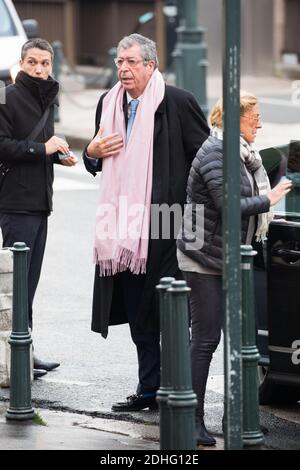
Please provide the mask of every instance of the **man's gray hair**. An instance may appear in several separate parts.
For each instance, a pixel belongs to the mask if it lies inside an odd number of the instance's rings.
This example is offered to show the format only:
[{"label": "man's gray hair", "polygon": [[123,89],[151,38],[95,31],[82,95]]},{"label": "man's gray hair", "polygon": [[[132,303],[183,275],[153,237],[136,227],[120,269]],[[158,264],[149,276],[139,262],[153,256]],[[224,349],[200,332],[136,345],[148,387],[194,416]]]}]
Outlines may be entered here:
[{"label": "man's gray hair", "polygon": [[49,52],[51,56],[51,60],[53,61],[54,53],[53,49],[50,43],[47,41],[41,38],[35,38],[29,40],[23,44],[21,51],[21,58],[23,61],[29,49],[36,48]]},{"label": "man's gray hair", "polygon": [[157,52],[156,43],[152,40],[146,37],[136,33],[126,36],[119,42],[117,49],[118,55],[121,49],[127,49],[135,45],[139,45],[141,49],[142,58],[146,61],[153,60],[155,61],[155,68],[158,68],[159,62]]}]

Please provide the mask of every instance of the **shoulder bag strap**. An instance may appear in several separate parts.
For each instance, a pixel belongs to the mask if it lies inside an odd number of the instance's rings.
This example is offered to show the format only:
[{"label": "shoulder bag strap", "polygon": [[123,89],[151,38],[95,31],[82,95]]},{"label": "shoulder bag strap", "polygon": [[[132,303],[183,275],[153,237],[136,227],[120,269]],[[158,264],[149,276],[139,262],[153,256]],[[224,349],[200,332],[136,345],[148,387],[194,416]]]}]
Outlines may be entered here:
[{"label": "shoulder bag strap", "polygon": [[52,105],[54,104],[55,100],[53,100],[49,105],[44,112],[44,113],[40,120],[36,125],[34,128],[27,137],[26,140],[30,140],[34,141],[40,133],[44,127],[46,123],[49,116],[50,110]]}]

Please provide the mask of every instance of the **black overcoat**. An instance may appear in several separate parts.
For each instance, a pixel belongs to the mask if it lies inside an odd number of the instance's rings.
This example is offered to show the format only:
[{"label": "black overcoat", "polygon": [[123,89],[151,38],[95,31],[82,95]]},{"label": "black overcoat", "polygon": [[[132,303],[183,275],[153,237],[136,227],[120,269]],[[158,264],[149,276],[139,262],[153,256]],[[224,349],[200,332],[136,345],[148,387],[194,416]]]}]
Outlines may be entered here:
[{"label": "black overcoat", "polygon": [[48,118],[39,136],[33,141],[27,139],[42,117],[46,108],[54,102],[58,104],[56,98],[59,88],[58,82],[50,77],[46,80],[34,78],[22,71],[16,76],[16,83],[8,86],[4,91],[5,102],[0,104],[0,160],[11,167],[4,180],[0,193],[0,212],[37,213],[49,214],[52,210],[53,182],[53,163],[60,163],[57,154],[46,155],[45,143],[54,135],[54,106],[51,106]]},{"label": "black overcoat", "polygon": [[[186,199],[186,184],[191,164],[198,150],[207,137],[209,132],[205,117],[193,95],[187,91],[167,85],[165,95],[155,114],[153,158],[153,173],[152,204],[166,204],[171,205],[175,203],[184,204]],[[178,268],[176,254],[176,239],[151,239],[149,245],[146,279],[137,324],[141,331],[155,331],[159,326],[159,316],[158,301],[155,287],[162,276],[178,276]],[[118,280],[118,275],[114,276],[99,277],[99,269],[96,265],[93,298],[92,330],[100,333],[106,338],[109,326],[128,322],[123,303]],[[103,94],[99,101],[96,113],[96,127],[95,134],[98,130],[101,117]],[[95,169],[86,157],[84,151],[84,162],[88,171],[95,175]],[[101,170],[101,161],[99,160],[97,171]]]}]

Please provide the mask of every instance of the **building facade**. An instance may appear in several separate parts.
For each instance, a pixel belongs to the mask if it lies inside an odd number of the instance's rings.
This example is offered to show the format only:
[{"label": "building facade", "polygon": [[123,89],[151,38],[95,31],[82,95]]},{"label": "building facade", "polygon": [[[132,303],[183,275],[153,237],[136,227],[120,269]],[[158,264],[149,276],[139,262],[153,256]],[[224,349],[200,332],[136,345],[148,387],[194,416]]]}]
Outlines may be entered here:
[{"label": "building facade", "polygon": [[144,13],[153,9],[154,0],[132,0],[128,1],[116,0],[15,0],[14,3],[21,19],[34,18],[39,22],[40,30],[40,35],[50,41],[59,40],[63,43],[65,55],[72,64],[85,64],[105,66],[109,64],[108,52],[111,47],[115,46],[124,35],[137,31],[155,38],[155,25],[153,20],[144,25],[139,24],[138,18]]},{"label": "building facade", "polygon": [[[40,27],[40,35],[50,41],[59,40],[64,44],[64,52],[71,64],[86,64],[104,66],[109,65],[108,51],[125,35],[135,32],[139,32],[154,39],[158,40],[157,22],[149,16],[149,21],[141,22],[140,20],[145,13],[158,13],[157,6],[164,4],[163,0],[14,0],[15,5],[22,19],[33,18],[38,20]],[[241,0],[242,7],[241,30],[242,70],[243,74],[258,75],[272,74],[283,59],[300,60],[300,44],[298,30],[300,19],[300,0]],[[205,37],[208,47],[209,74],[219,74],[222,70],[222,41],[223,15],[222,8],[223,0],[198,0],[198,9],[199,25],[206,29]],[[171,5],[184,0],[166,0],[165,4]]]}]

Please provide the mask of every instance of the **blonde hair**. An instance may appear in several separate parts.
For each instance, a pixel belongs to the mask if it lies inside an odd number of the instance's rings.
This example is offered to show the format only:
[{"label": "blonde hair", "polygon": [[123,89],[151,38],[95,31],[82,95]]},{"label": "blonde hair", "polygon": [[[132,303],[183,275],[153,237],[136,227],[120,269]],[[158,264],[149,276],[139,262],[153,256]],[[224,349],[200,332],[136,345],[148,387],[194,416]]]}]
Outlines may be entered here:
[{"label": "blonde hair", "polygon": [[[221,128],[223,127],[223,100],[224,99],[220,98],[213,107],[210,114],[209,119],[212,127],[216,127]],[[241,116],[251,109],[254,106],[258,103],[258,99],[255,95],[245,91],[241,90],[240,93],[240,116]]]}]

